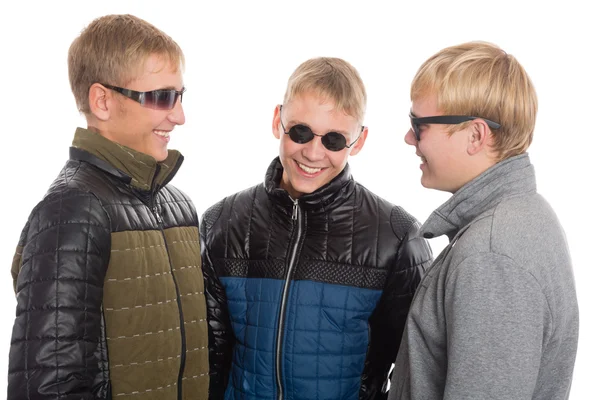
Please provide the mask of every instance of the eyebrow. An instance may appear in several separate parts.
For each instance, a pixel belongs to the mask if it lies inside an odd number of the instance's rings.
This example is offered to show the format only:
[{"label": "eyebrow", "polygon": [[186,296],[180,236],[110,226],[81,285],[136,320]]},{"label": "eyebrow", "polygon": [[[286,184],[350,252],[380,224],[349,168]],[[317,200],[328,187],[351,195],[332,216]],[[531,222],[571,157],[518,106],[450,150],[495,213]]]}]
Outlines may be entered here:
[{"label": "eyebrow", "polygon": [[[299,124],[306,126],[314,132],[314,131],[311,126],[307,123],[292,119],[288,121],[287,122],[290,127],[292,127]],[[351,138],[351,134],[342,130],[332,129],[328,129],[325,134],[330,132],[334,132],[339,133],[345,136],[350,136]]]}]

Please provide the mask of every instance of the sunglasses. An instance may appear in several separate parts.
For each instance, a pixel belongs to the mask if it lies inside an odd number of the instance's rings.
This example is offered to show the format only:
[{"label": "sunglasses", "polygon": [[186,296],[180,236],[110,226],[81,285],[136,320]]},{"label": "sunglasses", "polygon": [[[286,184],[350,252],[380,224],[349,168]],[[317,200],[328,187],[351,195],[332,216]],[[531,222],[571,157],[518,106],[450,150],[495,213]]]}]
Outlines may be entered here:
[{"label": "sunglasses", "polygon": [[144,92],[141,92],[110,85],[106,84],[101,84],[109,89],[113,90],[127,97],[128,98],[138,102],[144,107],[159,110],[169,110],[173,109],[179,97],[182,97],[186,89],[184,88],[180,91],[172,89],[162,89]]},{"label": "sunglasses", "polygon": [[[360,135],[353,142],[348,145],[346,138],[343,134],[334,131],[321,135],[314,133],[307,125],[297,124],[293,126],[286,132],[282,119],[280,118],[280,121],[284,134],[288,135],[293,142],[300,144],[304,144],[310,142],[316,136],[320,137],[324,147],[328,150],[336,152],[344,149],[345,148],[349,148],[357,142],[360,137]],[[364,127],[362,125],[360,133],[362,134]],[[280,117],[282,111],[282,104],[280,107]]]},{"label": "sunglasses", "polygon": [[493,121],[484,118],[471,116],[451,115],[434,116],[418,118],[410,111],[409,116],[411,122],[411,126],[414,133],[417,141],[421,140],[420,139],[420,124],[446,124],[453,125],[477,119],[482,119],[489,127],[493,129],[497,129],[501,127],[501,125]]}]

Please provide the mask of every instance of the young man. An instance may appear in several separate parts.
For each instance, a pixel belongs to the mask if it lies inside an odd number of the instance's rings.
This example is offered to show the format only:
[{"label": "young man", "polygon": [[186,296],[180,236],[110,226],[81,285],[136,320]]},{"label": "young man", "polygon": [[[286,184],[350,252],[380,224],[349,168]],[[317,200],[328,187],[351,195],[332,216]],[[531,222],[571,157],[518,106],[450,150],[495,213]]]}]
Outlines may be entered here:
[{"label": "young man", "polygon": [[534,399],[539,400],[566,399],[569,392],[578,339],[578,309],[570,257],[565,235],[551,207],[537,192],[534,170],[526,151],[532,140],[537,108],[537,97],[528,75],[515,58],[491,43],[471,42],[441,50],[422,65],[411,85],[411,127],[404,139],[422,160],[422,186],[454,193],[452,197],[430,216],[420,230],[420,235],[429,238],[447,234],[450,242],[428,271],[414,297],[392,380],[390,399]]},{"label": "young man", "polygon": [[357,71],[345,61],[337,58],[315,58],[302,63],[290,77],[283,104],[275,107],[272,128],[273,135],[280,141],[280,155],[270,163],[263,183],[224,199],[206,211],[201,228],[203,263],[206,273],[216,272],[223,287],[210,287],[214,297],[208,296],[209,318],[211,326],[211,398],[278,399],[379,399],[387,390],[388,374],[397,350],[414,290],[432,256],[425,239],[415,237],[419,224],[410,214],[375,195],[353,180],[347,162],[348,156],[359,154],[369,133],[362,124],[366,103],[365,88]]},{"label": "young man", "polygon": [[181,100],[184,91],[182,73],[184,57],[180,48],[170,37],[147,22],[130,15],[109,15],[93,21],[70,46],[68,61],[70,82],[78,107],[87,120],[87,129],[77,128],[70,152],[70,158],[42,201],[34,208],[21,235],[12,269],[17,299],[17,308],[9,359],[8,399],[157,399],[174,400],[207,398],[209,386],[206,314],[197,217],[193,204],[185,194],[168,184],[181,165],[183,158],[179,152],[166,149],[174,127],[185,123]]}]

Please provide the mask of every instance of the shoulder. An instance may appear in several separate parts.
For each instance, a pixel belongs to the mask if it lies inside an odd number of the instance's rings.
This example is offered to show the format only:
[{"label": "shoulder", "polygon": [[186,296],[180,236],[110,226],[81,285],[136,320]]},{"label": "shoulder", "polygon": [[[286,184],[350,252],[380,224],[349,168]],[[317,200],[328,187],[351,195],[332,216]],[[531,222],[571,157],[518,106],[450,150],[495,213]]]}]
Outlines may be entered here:
[{"label": "shoulder", "polygon": [[66,164],[48,190],[44,197],[33,210],[31,214],[42,214],[50,218],[72,218],[77,215],[85,216],[96,211],[103,211],[103,199],[109,186],[101,172],[85,163],[70,160]]},{"label": "shoulder", "polygon": [[371,210],[370,213],[377,213],[380,217],[389,222],[389,224],[395,236],[401,241],[408,233],[412,232],[412,235],[416,237],[417,232],[420,226],[419,221],[402,207],[391,202],[377,195],[362,185],[358,183],[356,185],[356,194],[359,198],[358,205],[366,210]]},{"label": "shoulder", "polygon": [[126,184],[108,175],[91,164],[76,160],[68,160],[65,165],[49,188],[44,197],[31,212],[29,220],[46,221],[50,223],[60,221],[72,223],[79,221],[103,221],[110,226],[109,208],[111,204],[127,195],[132,195],[127,189]]},{"label": "shoulder", "polygon": [[[520,226],[522,230],[536,231],[541,228],[548,227],[557,228],[560,224],[554,211],[550,205],[540,194],[534,193],[509,198],[497,205],[494,210],[492,223],[500,223],[505,226],[509,226],[515,228]],[[497,225],[494,229],[498,229]]]},{"label": "shoulder", "polygon": [[497,205],[489,217],[486,223],[489,232],[490,250],[497,253],[506,254],[518,259],[530,252],[545,249],[545,251],[556,251],[565,245],[565,236],[561,225],[554,211],[547,201],[537,192],[509,198]]},{"label": "shoulder", "polygon": [[87,193],[94,196],[101,202],[106,204],[123,195],[123,188],[125,184],[94,166],[86,162],[77,160],[68,160],[63,168],[48,190],[46,197],[53,197],[60,196],[66,193]]},{"label": "shoulder", "polygon": [[470,256],[487,254],[491,257],[497,256],[512,260],[517,265],[536,275],[543,269],[548,269],[555,264],[570,265],[569,256],[565,234],[555,213],[548,203],[541,195],[532,192],[508,198],[476,219],[463,233],[452,249],[457,262]]},{"label": "shoulder", "polygon": [[73,245],[87,242],[90,236],[95,238],[94,245],[109,243],[105,238],[110,238],[111,228],[111,220],[101,201],[93,193],[77,188],[53,189],[33,208],[21,233],[18,245],[24,248],[23,252],[24,258],[34,253],[45,252],[49,253],[60,250],[69,251],[75,251]]},{"label": "shoulder", "polygon": [[163,187],[159,192],[166,198],[173,201],[191,202],[191,198],[182,190],[170,184]]},{"label": "shoulder", "polygon": [[263,184],[259,184],[246,189],[228,196],[209,207],[202,215],[202,224],[204,228],[210,230],[215,223],[223,216],[239,212],[241,209],[251,207],[256,201],[258,196],[263,194],[266,196]]},{"label": "shoulder", "polygon": [[169,208],[174,209],[178,209],[182,211],[191,211],[195,216],[196,212],[195,206],[192,200],[185,192],[178,188],[172,185],[167,185],[159,191],[159,195],[161,199],[162,205],[165,205]]}]

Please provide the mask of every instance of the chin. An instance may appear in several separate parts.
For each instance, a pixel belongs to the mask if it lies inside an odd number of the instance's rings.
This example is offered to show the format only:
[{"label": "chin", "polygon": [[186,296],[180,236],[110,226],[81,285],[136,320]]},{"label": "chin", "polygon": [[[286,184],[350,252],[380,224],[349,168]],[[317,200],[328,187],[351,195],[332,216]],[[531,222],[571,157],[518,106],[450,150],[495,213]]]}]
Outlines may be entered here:
[{"label": "chin", "polygon": [[295,193],[299,196],[312,193],[315,189],[310,187],[302,186],[301,187],[295,186],[292,185],[292,188]]},{"label": "chin", "polygon": [[162,162],[166,160],[168,156],[168,152],[167,151],[163,151],[165,152],[162,152],[155,154],[152,155],[155,159],[157,162]]},{"label": "chin", "polygon": [[310,185],[302,184],[298,185],[292,183],[292,187],[295,192],[300,194],[300,195],[313,193],[315,191],[321,186],[317,185]]},{"label": "chin", "polygon": [[424,188],[438,190],[444,190],[440,188],[434,183],[424,177],[421,178],[421,183]]},{"label": "chin", "polygon": [[424,176],[422,176],[420,181],[422,186],[426,188],[430,188],[427,181]]},{"label": "chin", "polygon": [[296,191],[306,194],[309,194],[314,192],[327,185],[330,181],[325,181],[327,182],[321,182],[317,184],[309,185],[305,185],[298,187],[296,187]]}]

